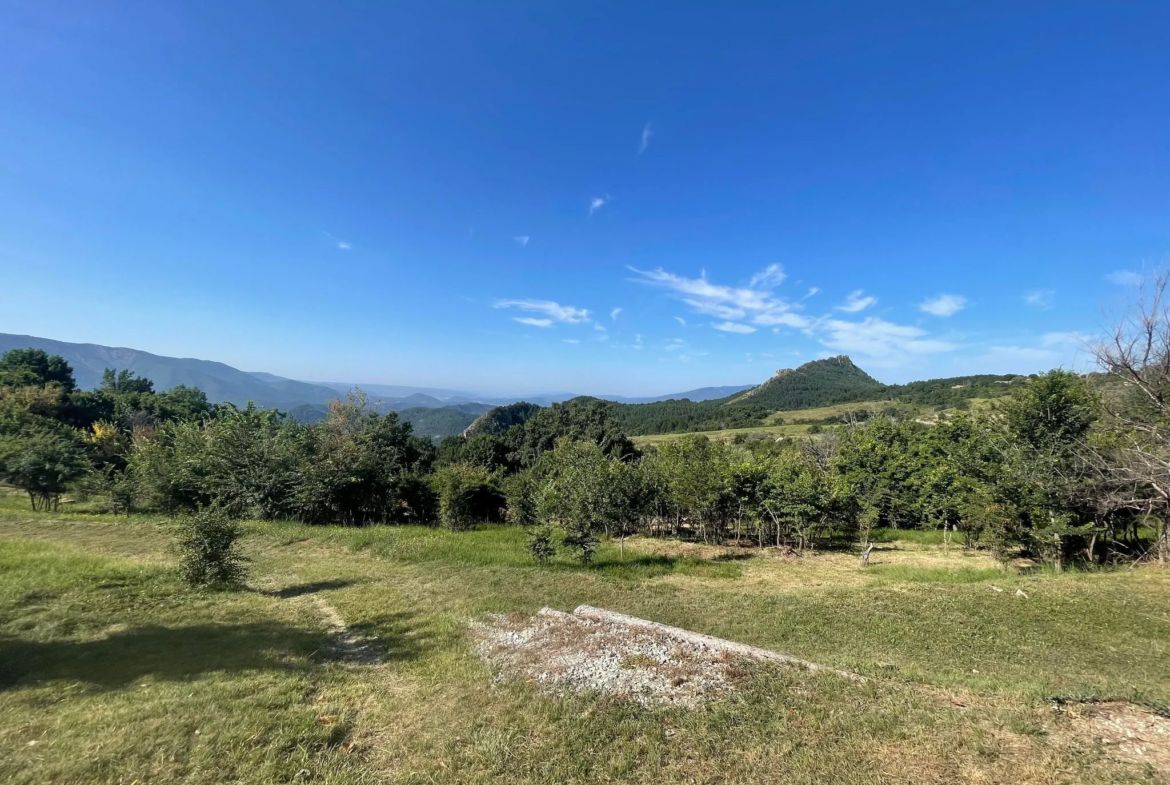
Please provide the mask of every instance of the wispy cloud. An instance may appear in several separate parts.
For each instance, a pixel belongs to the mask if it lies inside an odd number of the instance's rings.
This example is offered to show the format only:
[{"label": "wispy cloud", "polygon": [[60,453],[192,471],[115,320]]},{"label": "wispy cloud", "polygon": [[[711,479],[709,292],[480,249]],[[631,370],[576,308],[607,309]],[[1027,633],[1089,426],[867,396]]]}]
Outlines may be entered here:
[{"label": "wispy cloud", "polygon": [[803,297],[807,299],[814,296],[820,292],[819,287],[809,287],[807,294]]},{"label": "wispy cloud", "polygon": [[682,317],[676,316],[672,317],[681,325],[679,326],[685,327],[687,323],[685,319]]},{"label": "wispy cloud", "polygon": [[808,319],[793,311],[793,305],[772,291],[784,277],[778,266],[771,266],[753,276],[747,287],[736,287],[714,284],[707,279],[705,271],[696,279],[676,275],[660,268],[646,271],[631,267],[627,268],[637,275],[634,281],[663,289],[692,308],[695,312],[730,322],[748,322],[761,326],[785,325],[802,328],[808,325]]},{"label": "wispy cloud", "polygon": [[836,307],[837,310],[847,313],[857,313],[877,304],[877,298],[872,296],[865,296],[863,290],[859,289],[850,293],[847,297],[845,303]]},{"label": "wispy cloud", "polygon": [[327,231],[321,230],[324,235],[334,242],[336,248],[340,250],[352,250],[352,245]]},{"label": "wispy cloud", "polygon": [[948,294],[941,294],[935,297],[926,299],[919,307],[921,311],[940,317],[949,317],[964,309],[966,305],[966,297]]},{"label": "wispy cloud", "polygon": [[518,243],[521,247],[526,247],[530,240],[530,236],[522,235],[513,237],[514,241]]},{"label": "wispy cloud", "polygon": [[600,324],[595,322],[594,325],[594,329],[595,331],[604,333],[608,331],[606,327]]},{"label": "wispy cloud", "polygon": [[724,332],[740,334],[748,334],[756,332],[757,328],[749,325],[728,321],[718,323],[712,323],[712,327],[717,330]]},{"label": "wispy cloud", "polygon": [[581,340],[577,339],[563,339],[564,342],[568,344],[579,344]]},{"label": "wispy cloud", "polygon": [[603,197],[595,197],[590,200],[589,215],[591,216],[599,209],[608,203],[611,198],[609,194],[607,194]]},{"label": "wispy cloud", "polygon": [[653,134],[651,123],[647,122],[644,126],[641,136],[641,141],[638,155],[644,153],[648,146],[650,140]]},{"label": "wispy cloud", "polygon": [[1055,300],[1055,290],[1047,289],[1039,289],[1027,292],[1024,296],[1024,300],[1028,305],[1045,310],[1053,307]]},{"label": "wispy cloud", "polygon": [[664,350],[669,352],[672,351],[679,351],[686,348],[687,344],[686,342],[679,339],[675,339],[664,345]]},{"label": "wispy cloud", "polygon": [[1142,275],[1136,272],[1127,270],[1121,270],[1110,273],[1105,277],[1112,283],[1121,286],[1137,287],[1141,285],[1144,279]]},{"label": "wispy cloud", "polygon": [[610,313],[611,320],[616,320],[623,310],[624,309],[620,307],[615,307]]},{"label": "wispy cloud", "polygon": [[553,320],[545,318],[523,317],[513,317],[513,320],[519,323],[531,326],[543,328],[551,328],[553,325]]},{"label": "wispy cloud", "polygon": [[780,266],[777,264],[772,264],[752,276],[748,284],[749,288],[773,288],[780,285],[787,277]]},{"label": "wispy cloud", "polygon": [[540,327],[550,327],[554,322],[570,324],[578,324],[588,322],[590,313],[587,309],[577,308],[573,306],[563,305],[553,301],[541,300],[500,300],[495,303],[493,307],[498,308],[516,308],[520,310],[541,314],[545,318],[515,317],[518,322]]}]

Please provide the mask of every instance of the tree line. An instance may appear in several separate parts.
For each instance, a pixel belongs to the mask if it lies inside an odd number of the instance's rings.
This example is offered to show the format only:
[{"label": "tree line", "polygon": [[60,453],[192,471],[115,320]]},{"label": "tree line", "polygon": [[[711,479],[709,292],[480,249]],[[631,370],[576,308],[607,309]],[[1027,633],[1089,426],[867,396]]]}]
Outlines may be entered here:
[{"label": "tree line", "polygon": [[394,413],[378,414],[359,391],[332,402],[322,421],[304,425],[273,410],[210,404],[199,390],[182,387],[156,394],[150,380],[108,369],[99,390],[79,391],[66,361],[37,350],[14,350],[0,358],[0,480],[25,491],[35,509],[55,508],[64,493],[101,498],[118,513],[141,509],[183,514],[213,508],[228,516],[351,525],[414,523],[464,529],[489,521],[524,527],[533,558],[541,562],[563,547],[588,563],[605,536],[623,543],[632,533],[789,549],[865,545],[877,527],[936,529],[1007,558],[1022,554],[1061,567],[1073,560],[1096,564],[1154,556],[1170,558],[1170,439],[1170,324],[1163,276],[1095,351],[1109,385],[1061,369],[1001,386],[1008,393],[987,411],[953,411],[929,426],[895,408],[829,428],[804,439],[744,438],[728,444],[694,434],[639,451],[630,439],[614,404],[586,397],[536,410],[436,445],[419,437]]}]

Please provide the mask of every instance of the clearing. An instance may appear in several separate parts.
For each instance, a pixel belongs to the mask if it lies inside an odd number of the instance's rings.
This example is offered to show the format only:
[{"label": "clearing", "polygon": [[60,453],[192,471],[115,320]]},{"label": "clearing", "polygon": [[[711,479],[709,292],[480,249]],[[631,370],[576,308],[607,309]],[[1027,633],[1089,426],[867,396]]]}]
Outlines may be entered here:
[{"label": "clearing", "polygon": [[[497,782],[748,783],[1167,782],[1166,711],[1170,706],[1170,573],[1156,568],[1058,575],[1007,573],[984,555],[938,544],[929,534],[885,535],[867,571],[851,553],[821,553],[797,559],[765,551],[633,539],[624,560],[607,544],[589,569],[560,557],[545,569],[530,564],[520,532],[500,527],[456,534],[436,529],[307,527],[290,524],[248,524],[251,590],[231,593],[191,591],[177,581],[172,524],[164,519],[24,512],[0,498],[0,781],[7,783],[474,783]],[[867,677],[864,683],[781,664],[738,660],[717,662],[719,682],[698,701],[685,697],[688,672],[670,674],[682,649],[621,651],[632,639],[626,634],[601,643],[618,652],[605,678],[661,677],[683,700],[646,701],[546,678],[529,663],[484,662],[475,625],[515,632],[529,629],[544,606],[567,612],[584,603],[778,652]]]}]

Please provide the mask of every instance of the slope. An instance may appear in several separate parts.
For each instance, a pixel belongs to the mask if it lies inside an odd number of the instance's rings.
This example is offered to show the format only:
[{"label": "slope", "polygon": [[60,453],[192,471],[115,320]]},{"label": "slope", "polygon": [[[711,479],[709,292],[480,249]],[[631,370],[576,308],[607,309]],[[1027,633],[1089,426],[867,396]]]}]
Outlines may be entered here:
[{"label": "slope", "polygon": [[204,391],[211,402],[229,402],[244,406],[249,400],[262,407],[288,409],[304,403],[323,404],[336,397],[338,393],[326,387],[275,377],[271,381],[221,363],[203,360],[161,356],[134,349],[72,343],[22,335],[0,334],[0,355],[12,349],[34,348],[62,356],[73,368],[78,385],[84,389],[93,389],[100,385],[103,370],[107,368],[127,369],[152,380],[157,391],[164,391],[181,384],[198,387]]},{"label": "slope", "polygon": [[730,406],[752,404],[772,410],[796,409],[883,398],[888,387],[874,379],[853,363],[848,356],[842,355],[803,364],[795,369],[782,369],[766,382],[726,401],[724,405]]}]

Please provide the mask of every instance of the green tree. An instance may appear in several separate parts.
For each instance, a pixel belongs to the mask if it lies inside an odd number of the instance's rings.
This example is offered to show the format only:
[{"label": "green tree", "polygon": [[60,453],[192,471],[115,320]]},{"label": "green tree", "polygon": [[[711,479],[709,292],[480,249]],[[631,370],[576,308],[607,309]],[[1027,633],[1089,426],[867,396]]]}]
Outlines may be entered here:
[{"label": "green tree", "polygon": [[491,513],[485,509],[485,497],[493,498],[498,496],[492,485],[490,474],[484,468],[462,464],[452,464],[437,468],[431,479],[438,496],[441,523],[448,529],[458,531],[470,529],[480,520]]},{"label": "green tree", "polygon": [[104,392],[115,395],[120,395],[133,393],[148,394],[154,393],[152,380],[137,376],[135,372],[124,369],[120,371],[110,368],[105,368],[100,389]]},{"label": "green tree", "polygon": [[30,416],[18,424],[9,423],[0,433],[0,480],[27,492],[33,510],[55,509],[62,494],[85,475],[88,467],[83,446],[75,431],[56,422]]},{"label": "green tree", "polygon": [[49,355],[42,349],[11,349],[0,358],[0,387],[14,387],[35,386],[39,387],[56,386],[66,395],[77,389],[71,366],[60,355]]},{"label": "green tree", "polygon": [[240,551],[238,542],[242,534],[241,528],[224,511],[214,507],[208,507],[200,510],[185,523],[179,541],[181,575],[188,584],[198,587],[232,588],[241,585],[247,577],[246,559]]}]

